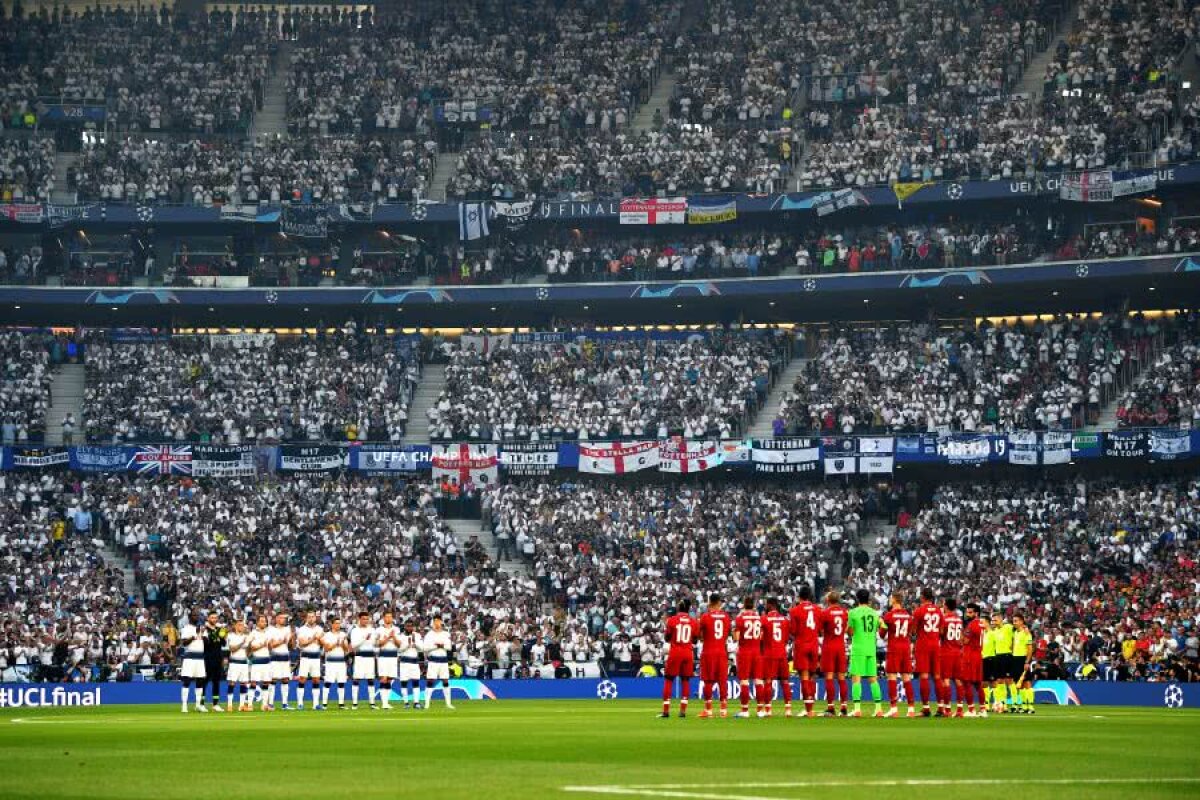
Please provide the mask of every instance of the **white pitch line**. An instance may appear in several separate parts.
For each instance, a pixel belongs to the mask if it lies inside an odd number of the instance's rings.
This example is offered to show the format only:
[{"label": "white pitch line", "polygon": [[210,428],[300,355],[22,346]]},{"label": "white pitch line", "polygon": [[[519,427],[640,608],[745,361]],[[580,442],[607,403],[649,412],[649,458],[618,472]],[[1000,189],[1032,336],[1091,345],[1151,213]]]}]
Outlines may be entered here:
[{"label": "white pitch line", "polygon": [[934,786],[1087,785],[1200,784],[1200,777],[1145,777],[1140,778],[1016,779],[908,779],[853,781],[841,780],[824,780],[781,782],[769,782],[654,784],[576,786],[564,786],[561,791],[575,793],[632,796],[686,798],[693,800],[779,800],[779,798],[754,795],[719,793],[710,791],[716,789],[780,789],[924,787]]}]

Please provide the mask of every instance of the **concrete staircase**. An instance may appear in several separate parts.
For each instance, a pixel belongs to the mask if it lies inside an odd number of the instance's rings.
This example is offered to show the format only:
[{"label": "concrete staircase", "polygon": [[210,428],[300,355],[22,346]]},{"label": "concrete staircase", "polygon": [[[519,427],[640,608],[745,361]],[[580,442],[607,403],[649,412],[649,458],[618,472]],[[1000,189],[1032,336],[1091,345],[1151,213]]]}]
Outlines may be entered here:
[{"label": "concrete staircase", "polygon": [[62,422],[68,413],[74,414],[75,420],[74,434],[76,444],[82,440],[82,407],[85,384],[85,367],[81,364],[63,364],[55,372],[51,386],[52,404],[47,414],[46,427],[46,444],[51,445],[63,445]]},{"label": "concrete staircase", "polygon": [[1045,70],[1055,55],[1060,44],[1064,42],[1075,26],[1077,14],[1075,4],[1071,3],[1066,11],[1059,27],[1058,35],[1049,45],[1046,49],[1036,55],[1027,66],[1021,80],[1014,88],[1014,94],[1026,94],[1035,101],[1041,98],[1043,91]]},{"label": "concrete staircase", "polygon": [[807,358],[795,357],[787,366],[769,392],[764,406],[746,434],[746,438],[773,438],[773,422],[781,402],[790,391],[796,379],[801,373],[807,363]]},{"label": "concrete staircase", "polygon": [[54,186],[51,196],[51,202],[57,204],[72,204],[76,202],[76,192],[68,189],[68,172],[79,160],[80,154],[76,152],[57,151],[55,159],[55,179]]},{"label": "concrete staircase", "polygon": [[427,412],[436,402],[446,385],[445,364],[426,364],[423,369],[422,378],[417,387],[409,407],[409,417],[405,439],[408,442],[425,443],[429,442],[429,420]]},{"label": "concrete staircase", "polygon": [[124,553],[120,552],[114,544],[105,542],[103,547],[99,548],[98,554],[108,568],[119,571],[122,576],[122,586],[125,595],[135,595],[140,596],[140,590],[138,589],[133,568]]},{"label": "concrete staircase", "polygon": [[429,200],[444,201],[447,195],[447,185],[454,176],[458,159],[457,154],[453,153],[440,152],[437,157],[436,165],[430,185]]},{"label": "concrete staircase", "polygon": [[655,111],[660,109],[664,123],[670,118],[669,109],[669,102],[675,90],[677,82],[673,73],[664,69],[659,76],[648,100],[634,116],[631,127],[634,132],[641,133],[653,130],[653,123]]},{"label": "concrete staircase", "polygon": [[290,70],[292,41],[281,41],[277,52],[273,70],[264,89],[264,102],[262,110],[255,113],[251,128],[251,140],[261,135],[287,135],[287,80]]},{"label": "concrete staircase", "polygon": [[[496,550],[492,533],[485,528],[481,520],[471,519],[446,519],[445,521],[452,532],[458,545],[460,552],[464,551],[467,544],[473,536],[477,536],[488,554],[495,560],[496,556]],[[526,562],[513,559],[507,559],[496,562],[500,571],[506,574],[514,575],[529,576],[530,572]]]}]

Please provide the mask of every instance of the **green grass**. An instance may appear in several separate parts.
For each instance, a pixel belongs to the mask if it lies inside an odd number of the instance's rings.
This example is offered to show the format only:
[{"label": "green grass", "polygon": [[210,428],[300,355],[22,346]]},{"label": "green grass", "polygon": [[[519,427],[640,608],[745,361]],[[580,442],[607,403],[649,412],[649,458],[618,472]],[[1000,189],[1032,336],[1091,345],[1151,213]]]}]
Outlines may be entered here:
[{"label": "green grass", "polygon": [[[958,720],[916,719],[656,719],[654,702],[462,702],[453,713],[435,705],[430,712],[327,712],[182,715],[174,705],[0,710],[0,798],[289,798],[325,797],[534,798],[674,797],[784,800],[790,798],[926,798],[1019,799],[1200,797],[1200,712],[1186,710],[1041,707],[1035,717],[1013,716]],[[948,782],[916,786],[869,782],[917,779]],[[608,791],[567,792],[567,786],[585,786]]]}]

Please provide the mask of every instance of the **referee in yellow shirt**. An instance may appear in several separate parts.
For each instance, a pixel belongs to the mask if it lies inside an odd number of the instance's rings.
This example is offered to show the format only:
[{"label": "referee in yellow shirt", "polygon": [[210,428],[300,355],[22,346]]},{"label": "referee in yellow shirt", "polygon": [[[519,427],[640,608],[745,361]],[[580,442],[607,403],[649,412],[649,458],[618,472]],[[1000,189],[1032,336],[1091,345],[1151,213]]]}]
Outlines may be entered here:
[{"label": "referee in yellow shirt", "polygon": [[1014,673],[1012,690],[1015,708],[1018,713],[1034,713],[1034,697],[1032,682],[1033,636],[1022,615],[1016,613],[1013,618],[1013,631],[1011,664]]},{"label": "referee in yellow shirt", "polygon": [[985,614],[979,617],[983,631],[981,642],[981,651],[984,686],[984,699],[983,708],[984,714],[989,707],[993,707],[996,686],[999,678],[999,670],[996,657],[994,635],[989,619]]},{"label": "referee in yellow shirt", "polygon": [[993,612],[991,628],[998,672],[996,685],[993,692],[994,710],[1000,713],[1009,710],[1011,699],[1009,692],[1014,678],[1019,676],[1019,671],[1015,677],[1012,673],[1013,625],[1006,620],[1001,612]]}]

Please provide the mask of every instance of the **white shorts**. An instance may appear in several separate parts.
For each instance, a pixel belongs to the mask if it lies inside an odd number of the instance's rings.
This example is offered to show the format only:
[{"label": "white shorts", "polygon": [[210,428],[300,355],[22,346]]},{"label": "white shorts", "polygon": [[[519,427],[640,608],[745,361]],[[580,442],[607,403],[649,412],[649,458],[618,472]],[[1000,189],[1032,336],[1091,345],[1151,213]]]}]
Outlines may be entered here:
[{"label": "white shorts", "polygon": [[374,679],[376,676],[376,661],[375,656],[360,655],[355,657],[353,664],[353,675],[355,680],[368,679]]},{"label": "white shorts", "polygon": [[270,661],[263,663],[252,663],[250,666],[250,678],[251,682],[261,684],[272,681],[272,669]]},{"label": "white shorts", "polygon": [[379,678],[395,679],[398,675],[398,657],[394,656],[379,656],[377,659],[377,670]]},{"label": "white shorts", "polygon": [[231,662],[228,667],[227,674],[227,682],[242,684],[248,683],[250,679],[249,664],[245,662],[239,663]]},{"label": "white shorts", "polygon": [[205,662],[203,658],[192,658],[184,657],[182,660],[180,676],[186,679],[206,679],[206,674]]},{"label": "white shorts", "polygon": [[347,679],[347,671],[345,661],[337,662],[326,661],[325,666],[325,675],[324,679],[326,683],[345,683]]},{"label": "white shorts", "polygon": [[427,663],[426,672],[426,681],[449,680],[449,667],[448,663],[431,663]]},{"label": "white shorts", "polygon": [[280,681],[291,680],[291,667],[290,658],[283,660],[275,660],[273,656],[271,663],[272,671],[272,679]]},{"label": "white shorts", "polygon": [[311,679],[321,679],[321,660],[319,656],[309,656],[301,655],[296,675],[297,678],[304,679],[313,678]]},{"label": "white shorts", "polygon": [[402,681],[419,681],[421,678],[420,667],[418,663],[402,662],[399,669],[399,679]]}]

